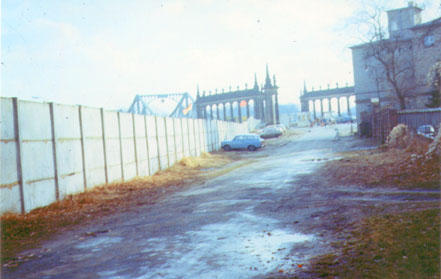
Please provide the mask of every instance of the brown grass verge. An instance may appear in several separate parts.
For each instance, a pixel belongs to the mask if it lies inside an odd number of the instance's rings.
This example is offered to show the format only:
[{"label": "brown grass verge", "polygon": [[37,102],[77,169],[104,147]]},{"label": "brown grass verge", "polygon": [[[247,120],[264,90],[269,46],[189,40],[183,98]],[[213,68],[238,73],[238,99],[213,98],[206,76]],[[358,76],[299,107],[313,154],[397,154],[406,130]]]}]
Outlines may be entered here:
[{"label": "brown grass verge", "polygon": [[214,154],[204,153],[199,157],[186,157],[167,170],[160,171],[149,177],[139,177],[127,182],[98,186],[83,193],[68,196],[64,199],[51,205],[33,210],[26,214],[4,214],[1,218],[1,263],[13,266],[19,263],[18,254],[22,251],[36,247],[44,240],[48,239],[56,233],[72,227],[77,224],[89,221],[134,207],[155,202],[161,195],[164,189],[171,186],[181,187],[197,181],[203,181],[212,169],[221,167],[233,161],[235,155]]},{"label": "brown grass verge", "polygon": [[[440,204],[436,202],[422,202],[409,207],[408,204],[402,204],[403,208],[398,209],[388,206],[373,208],[368,217],[353,225],[351,229],[341,232],[350,235],[346,241],[333,243],[336,252],[320,256],[312,260],[308,274],[308,278],[440,278]],[[416,139],[405,149],[389,149],[385,147],[375,150],[342,153],[343,158],[337,161],[328,162],[322,170],[321,174],[329,177],[328,183],[347,185],[379,186],[384,187],[390,186],[409,189],[440,188],[440,165],[439,158],[425,159],[423,155],[427,150],[428,141]]]},{"label": "brown grass verge", "polygon": [[383,148],[367,151],[348,152],[342,153],[343,158],[336,161],[328,162],[323,169],[323,172],[330,178],[330,182],[346,185],[356,185],[373,186],[377,185],[386,186],[393,186],[405,188],[430,188],[439,187],[440,183],[440,163],[439,159],[425,160],[424,155],[428,145],[427,141],[420,141],[416,140],[406,149],[391,149]]}]

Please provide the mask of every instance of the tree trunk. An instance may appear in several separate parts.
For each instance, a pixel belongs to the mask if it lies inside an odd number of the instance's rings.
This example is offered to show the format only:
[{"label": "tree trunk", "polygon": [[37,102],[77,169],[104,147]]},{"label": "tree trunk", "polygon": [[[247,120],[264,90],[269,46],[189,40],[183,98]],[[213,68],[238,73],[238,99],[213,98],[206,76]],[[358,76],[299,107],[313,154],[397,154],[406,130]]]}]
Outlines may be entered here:
[{"label": "tree trunk", "polygon": [[402,110],[406,109],[405,98],[404,96],[398,96],[399,100],[400,108]]}]

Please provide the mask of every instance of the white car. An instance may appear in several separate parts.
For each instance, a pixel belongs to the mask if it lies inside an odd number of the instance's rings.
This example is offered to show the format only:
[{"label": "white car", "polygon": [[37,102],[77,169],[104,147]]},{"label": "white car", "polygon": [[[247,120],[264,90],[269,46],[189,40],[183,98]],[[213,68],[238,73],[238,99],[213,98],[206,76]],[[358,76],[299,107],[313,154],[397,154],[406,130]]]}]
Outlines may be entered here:
[{"label": "white car", "polygon": [[269,127],[264,128],[262,134],[261,132],[260,137],[265,139],[268,138],[272,138],[281,136],[283,134],[283,130],[280,128],[272,126],[267,126]]},{"label": "white car", "polygon": [[417,133],[419,135],[421,135],[427,138],[434,139],[435,137],[435,129],[430,125],[423,125],[419,127],[418,126]]}]

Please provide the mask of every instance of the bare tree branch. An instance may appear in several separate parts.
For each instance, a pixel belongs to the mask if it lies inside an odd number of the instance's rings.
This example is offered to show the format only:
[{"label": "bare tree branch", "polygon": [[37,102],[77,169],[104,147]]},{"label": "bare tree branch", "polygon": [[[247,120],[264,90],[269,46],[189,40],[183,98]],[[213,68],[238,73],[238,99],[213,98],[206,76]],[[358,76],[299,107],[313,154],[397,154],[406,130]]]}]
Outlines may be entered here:
[{"label": "bare tree branch", "polygon": [[385,82],[394,94],[402,110],[406,108],[406,100],[412,95],[415,85],[414,79],[415,75],[411,52],[411,41],[401,39],[398,37],[389,37],[386,31],[386,27],[382,24],[381,15],[381,11],[376,11],[370,18],[372,37],[367,43],[368,47],[364,58],[366,65],[372,69],[376,79]]}]

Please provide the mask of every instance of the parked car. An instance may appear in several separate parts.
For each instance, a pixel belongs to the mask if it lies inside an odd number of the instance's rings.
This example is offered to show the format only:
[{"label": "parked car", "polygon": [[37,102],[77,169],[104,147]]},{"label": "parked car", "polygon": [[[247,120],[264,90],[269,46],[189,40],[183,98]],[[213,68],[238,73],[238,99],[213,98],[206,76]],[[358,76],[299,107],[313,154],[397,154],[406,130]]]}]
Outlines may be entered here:
[{"label": "parked car", "polygon": [[435,138],[435,130],[433,126],[429,125],[423,125],[419,127],[418,126],[417,133],[419,135],[421,135],[428,138],[433,139]]},{"label": "parked car", "polygon": [[286,132],[287,129],[285,125],[281,124],[277,124],[273,125],[269,125],[264,128],[274,128],[279,130],[283,133]]},{"label": "parked car", "polygon": [[221,148],[225,151],[229,151],[233,149],[247,149],[250,151],[254,151],[259,148],[263,147],[263,139],[260,138],[259,135],[251,134],[245,134],[241,135],[237,135],[231,140],[225,140],[221,142]]},{"label": "parked car", "polygon": [[261,134],[260,133],[260,137],[265,139],[270,138],[278,137],[282,135],[283,134],[283,130],[282,129],[277,127],[273,127],[269,126],[269,127],[264,128]]},{"label": "parked car", "polygon": [[278,124],[273,126],[277,127],[275,128],[280,128],[284,134],[287,130],[287,127],[283,124]]},{"label": "parked car", "polygon": [[336,123],[351,123],[353,120],[352,116],[348,115],[350,116],[338,116],[336,119]]}]

